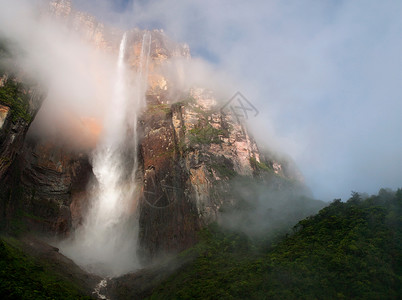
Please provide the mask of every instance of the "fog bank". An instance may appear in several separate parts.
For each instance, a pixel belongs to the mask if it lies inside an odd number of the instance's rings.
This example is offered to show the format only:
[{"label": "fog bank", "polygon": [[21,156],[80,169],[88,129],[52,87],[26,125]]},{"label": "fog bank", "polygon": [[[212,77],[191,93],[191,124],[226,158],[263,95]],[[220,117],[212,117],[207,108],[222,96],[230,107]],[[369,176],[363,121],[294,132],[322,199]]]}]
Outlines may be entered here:
[{"label": "fog bank", "polygon": [[231,92],[241,91],[260,111],[258,118],[250,120],[257,137],[267,144],[286,152],[295,159],[316,197],[327,200],[341,197],[346,200],[352,190],[374,193],[381,187],[398,188],[402,175],[402,122],[400,116],[402,109],[400,81],[402,74],[402,42],[400,35],[402,28],[402,4],[399,0],[383,1],[331,1],[321,2],[310,0],[291,2],[261,0],[251,2],[227,1],[110,1],[72,1],[81,9],[91,12],[106,22],[128,28],[136,26],[148,28],[163,28],[169,36],[189,44],[194,56],[208,61],[218,69],[236,78],[240,84]]}]

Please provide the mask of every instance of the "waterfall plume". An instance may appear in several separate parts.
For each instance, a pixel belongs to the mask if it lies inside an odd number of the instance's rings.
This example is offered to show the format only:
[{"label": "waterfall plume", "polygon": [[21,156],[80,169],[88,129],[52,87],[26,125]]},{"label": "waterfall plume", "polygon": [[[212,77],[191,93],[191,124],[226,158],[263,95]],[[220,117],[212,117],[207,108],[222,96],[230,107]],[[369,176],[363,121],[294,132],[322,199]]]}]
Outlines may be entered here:
[{"label": "waterfall plume", "polygon": [[104,122],[104,128],[102,136],[92,155],[92,165],[95,178],[94,182],[90,188],[90,206],[81,226],[77,228],[71,239],[62,242],[60,246],[61,252],[89,271],[105,276],[117,276],[134,270],[139,267],[139,261],[136,253],[138,236],[138,220],[137,205],[138,193],[136,181],[138,147],[137,124],[139,111],[145,106],[145,92],[147,88],[147,73],[151,39],[150,33],[146,32],[143,37],[139,66],[134,79],[130,84],[130,88],[134,87],[134,94],[128,91],[129,78],[125,61],[125,57],[127,45],[127,33],[123,35],[120,44],[115,77],[114,95],[110,102],[110,110]]}]

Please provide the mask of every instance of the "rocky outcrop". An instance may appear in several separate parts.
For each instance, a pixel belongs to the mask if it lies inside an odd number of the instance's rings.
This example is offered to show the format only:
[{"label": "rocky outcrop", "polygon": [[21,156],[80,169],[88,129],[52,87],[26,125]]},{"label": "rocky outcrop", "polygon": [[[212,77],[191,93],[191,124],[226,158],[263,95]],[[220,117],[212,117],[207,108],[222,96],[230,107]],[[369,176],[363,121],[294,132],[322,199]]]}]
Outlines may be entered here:
[{"label": "rocky outcrop", "polygon": [[[37,86],[29,85],[16,78],[23,76],[5,73],[0,75],[0,214],[0,223],[8,230],[14,232],[33,230],[52,235],[56,234],[64,236],[81,223],[86,207],[86,186],[92,175],[92,170],[87,154],[73,150],[65,144],[32,136],[26,139],[27,132],[46,94]],[[61,20],[70,28],[77,31],[88,41],[103,49],[113,51],[115,45],[113,37],[115,33],[114,29],[106,28],[93,17],[87,14],[72,10],[71,1],[61,0],[59,1],[50,1],[48,8],[52,16]],[[12,59],[12,55],[0,44],[3,56]],[[104,37],[108,35],[108,43]],[[23,74],[22,70],[18,72]]]},{"label": "rocky outcrop", "polygon": [[180,158],[170,111],[163,110],[163,107],[150,107],[142,120],[144,127],[144,138],[141,144],[143,175],[143,198],[140,204],[140,241],[146,252],[155,255],[161,250],[173,252],[191,245],[196,241],[196,231],[200,228],[200,224],[197,213],[197,207],[193,201],[189,201],[186,194],[187,174],[180,164]]},{"label": "rocky outcrop", "polygon": [[20,209],[24,215],[26,220],[30,222],[30,227],[46,233],[55,233],[62,236],[68,234],[72,228],[77,226],[82,221],[82,215],[85,211],[86,206],[86,186],[92,175],[92,169],[87,156],[81,153],[77,153],[59,145],[52,144],[47,142],[34,140],[26,143],[22,157],[20,158],[22,167],[19,187],[21,188]]},{"label": "rocky outcrop", "polygon": [[3,114],[3,121],[0,138],[1,138],[0,157],[0,179],[4,177],[4,173],[5,174],[9,168],[22,147],[24,140],[25,135],[28,128],[27,122],[23,120],[17,120],[14,122],[11,121],[11,116],[10,107],[1,105],[0,108]]},{"label": "rocky outcrop", "polygon": [[2,179],[15,158],[20,152],[22,148],[25,136],[32,121],[39,108],[44,96],[37,86],[28,86],[24,85],[16,79],[12,77],[7,76],[0,88],[0,180]]},{"label": "rocky outcrop", "polygon": [[39,87],[24,83],[15,76],[5,76],[0,91],[0,213],[0,221],[9,231],[25,231],[25,229],[37,229],[43,232],[66,234],[71,229],[73,222],[78,223],[82,209],[69,209],[80,206],[80,201],[83,197],[91,168],[86,157],[67,150],[67,147],[34,140],[27,142],[26,138],[27,132],[46,94]]},{"label": "rocky outcrop", "polygon": [[[145,73],[149,84],[146,96],[147,106],[140,119],[140,165],[138,175],[141,194],[138,208],[140,229],[139,236],[141,248],[146,256],[155,256],[161,252],[177,252],[194,244],[197,240],[197,232],[204,226],[216,221],[222,208],[235,202],[237,197],[232,191],[231,184],[236,177],[280,185],[297,183],[299,180],[290,163],[276,158],[267,151],[261,152],[244,123],[234,115],[221,109],[225,106],[217,100],[212,91],[199,88],[177,91],[177,86],[160,71],[166,62],[178,58],[186,60],[191,58],[188,45],[174,43],[160,30],[146,31],[134,29],[127,32],[126,64],[133,70],[144,68],[140,58],[144,53],[144,37],[150,36],[149,62]],[[91,149],[86,149],[87,153],[71,150],[64,143],[58,144],[53,141],[31,138],[24,142],[25,135],[37,109],[32,105],[40,95],[34,90],[27,89],[22,92],[26,105],[15,106],[0,102],[0,179],[5,183],[1,189],[1,212],[9,227],[13,224],[6,217],[18,215],[29,227],[43,232],[65,236],[81,223],[87,206],[87,185],[93,176],[88,154]],[[119,42],[123,34],[120,30],[106,27],[90,15],[75,11],[68,0],[50,1],[50,11],[56,18],[61,18],[74,30],[81,32],[84,38],[100,49],[117,53]]]},{"label": "rocky outcrop", "polygon": [[232,195],[231,189],[232,179],[242,177],[252,181],[257,178],[263,182],[273,183],[278,186],[299,181],[297,173],[293,171],[291,163],[278,159],[267,151],[262,154],[244,124],[235,116],[222,110],[224,103],[218,102],[212,91],[199,88],[177,92],[177,88],[160,70],[165,63],[176,58],[191,59],[188,46],[174,43],[160,30],[144,31],[136,29],[127,32],[126,62],[133,69],[140,68],[140,58],[146,34],[151,36],[148,71],[147,107],[140,119],[141,140],[140,145],[140,184],[142,188],[142,195],[139,206],[140,242],[143,252],[153,257],[161,252],[177,252],[194,244],[197,240],[197,233],[200,228],[217,220],[221,208],[236,202],[236,195]]},{"label": "rocky outcrop", "polygon": [[67,150],[68,148],[38,140],[27,140],[21,150],[21,154],[15,159],[3,180],[3,184],[0,189],[3,214],[3,224],[8,231],[16,232],[23,231],[37,231],[49,235],[55,235],[64,236],[68,235],[71,229],[79,225],[82,220],[82,215],[86,209],[86,186],[92,175],[92,169],[86,155]]},{"label": "rocky outcrop", "polygon": [[141,151],[143,167],[143,196],[140,206],[140,235],[141,243],[148,253],[154,254],[160,251],[176,251],[184,249],[196,241],[196,232],[204,226],[216,220],[221,208],[234,202],[237,196],[231,193],[231,180],[237,177],[249,178],[249,180],[256,178],[270,182],[274,179],[280,184],[291,179],[285,175],[289,172],[286,164],[261,153],[244,125],[232,116],[221,112],[221,106],[210,92],[200,89],[193,89],[186,99],[171,99],[170,103],[164,104],[153,95],[148,96],[148,108],[141,121],[144,135],[141,144]]},{"label": "rocky outcrop", "polygon": [[17,160],[18,156],[22,153],[25,137],[31,123],[39,108],[44,97],[44,94],[37,86],[27,85],[19,81],[13,76],[3,76],[3,82],[0,88],[0,180],[1,184],[0,189],[0,222],[4,223],[7,218],[12,218],[15,214],[15,207],[11,199],[19,197],[19,191],[15,185],[19,172]]},{"label": "rocky outcrop", "polygon": [[50,15],[55,17],[58,21],[62,20],[67,27],[81,34],[83,38],[94,45],[98,48],[110,51],[116,50],[123,31],[116,28],[106,26],[100,22],[93,16],[87,13],[78,11],[74,9],[70,0],[51,0],[49,2],[48,11],[43,12],[46,14],[50,13]]}]

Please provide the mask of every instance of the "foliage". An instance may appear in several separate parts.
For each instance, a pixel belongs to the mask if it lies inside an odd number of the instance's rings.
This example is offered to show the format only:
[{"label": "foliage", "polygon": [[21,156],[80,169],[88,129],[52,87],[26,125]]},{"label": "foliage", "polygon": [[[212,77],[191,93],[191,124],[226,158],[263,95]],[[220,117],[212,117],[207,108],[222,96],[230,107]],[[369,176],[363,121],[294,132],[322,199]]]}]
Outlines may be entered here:
[{"label": "foliage", "polygon": [[220,136],[226,135],[225,134],[224,130],[214,128],[211,124],[207,122],[206,124],[202,125],[200,124],[196,127],[188,131],[189,135],[190,142],[194,144],[213,144],[211,143],[219,144],[221,141]]},{"label": "foliage", "polygon": [[193,263],[181,270],[155,289],[150,299],[310,299],[398,299],[402,293],[402,190],[395,192],[382,189],[377,196],[373,196],[363,200],[357,193],[346,203],[336,200],[316,215],[300,221],[294,228],[294,234],[286,236],[268,248],[243,235],[223,231],[215,226],[203,231],[201,235],[201,242],[181,255],[198,254]]},{"label": "foliage", "polygon": [[217,171],[220,176],[230,179],[235,177],[237,174],[237,172],[232,169],[234,168],[230,168],[230,167],[223,163],[212,163],[210,167]]},{"label": "foliage", "polygon": [[262,162],[257,161],[256,158],[252,157],[250,157],[250,164],[254,169],[268,172],[272,172],[273,170],[273,169],[264,163]]},{"label": "foliage", "polygon": [[6,105],[10,106],[11,110],[12,117],[13,123],[20,119],[27,121],[25,122],[30,122],[32,118],[29,112],[29,104],[28,97],[25,92],[22,84],[11,79],[8,79],[3,87],[0,88],[0,103],[6,104]]},{"label": "foliage", "polygon": [[189,95],[187,97],[182,100],[177,102],[172,105],[177,106],[185,106],[190,104],[194,104],[196,103],[196,99],[193,96]]},{"label": "foliage", "polygon": [[171,112],[171,106],[169,104],[165,104],[161,103],[163,104],[159,104],[149,105],[147,107],[147,113],[154,114],[160,112],[166,113],[167,114]]},{"label": "foliage", "polygon": [[3,299],[92,299],[84,296],[82,291],[72,283],[58,276],[51,271],[47,265],[38,262],[24,254],[17,246],[17,241],[10,238],[0,238],[0,298]]}]

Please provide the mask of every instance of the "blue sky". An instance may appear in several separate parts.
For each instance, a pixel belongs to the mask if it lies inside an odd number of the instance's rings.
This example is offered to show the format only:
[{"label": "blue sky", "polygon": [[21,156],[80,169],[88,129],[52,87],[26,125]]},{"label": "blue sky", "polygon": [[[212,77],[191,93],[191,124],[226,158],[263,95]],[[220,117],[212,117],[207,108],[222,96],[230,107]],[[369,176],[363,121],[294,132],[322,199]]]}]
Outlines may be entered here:
[{"label": "blue sky", "polygon": [[352,1],[320,1],[314,0],[292,1],[240,1],[236,0],[154,1],[76,1],[77,7],[88,11],[104,21],[122,27],[163,28],[167,34],[178,41],[189,43],[193,56],[201,57],[239,83],[236,87],[259,109],[260,115],[250,122],[257,139],[290,155],[296,162],[316,197],[326,200],[337,198],[347,199],[351,191],[376,193],[380,187],[402,188],[402,37],[402,1],[395,0],[383,1],[360,0]]}]

